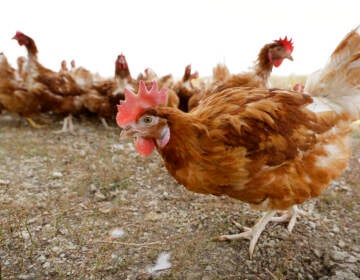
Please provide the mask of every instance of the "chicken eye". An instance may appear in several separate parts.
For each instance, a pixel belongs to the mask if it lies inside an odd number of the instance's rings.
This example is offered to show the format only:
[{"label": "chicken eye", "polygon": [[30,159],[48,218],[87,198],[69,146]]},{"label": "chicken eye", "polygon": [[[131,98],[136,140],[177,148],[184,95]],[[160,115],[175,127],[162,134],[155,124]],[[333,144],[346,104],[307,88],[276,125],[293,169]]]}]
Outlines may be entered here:
[{"label": "chicken eye", "polygon": [[143,122],[146,124],[148,124],[152,123],[152,117],[150,116],[146,116],[143,118]]}]

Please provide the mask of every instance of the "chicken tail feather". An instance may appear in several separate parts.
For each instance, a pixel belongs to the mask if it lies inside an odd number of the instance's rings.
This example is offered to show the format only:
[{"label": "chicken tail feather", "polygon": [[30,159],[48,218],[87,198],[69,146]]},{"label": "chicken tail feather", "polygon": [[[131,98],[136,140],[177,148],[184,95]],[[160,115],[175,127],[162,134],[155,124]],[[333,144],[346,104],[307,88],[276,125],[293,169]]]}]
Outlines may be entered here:
[{"label": "chicken tail feather", "polygon": [[360,25],[346,35],[344,39],[339,44],[334,51],[325,67],[309,76],[306,83],[304,91],[310,94],[314,97],[314,107],[312,108],[314,111],[333,110],[339,113],[347,113],[352,120],[360,120]]}]

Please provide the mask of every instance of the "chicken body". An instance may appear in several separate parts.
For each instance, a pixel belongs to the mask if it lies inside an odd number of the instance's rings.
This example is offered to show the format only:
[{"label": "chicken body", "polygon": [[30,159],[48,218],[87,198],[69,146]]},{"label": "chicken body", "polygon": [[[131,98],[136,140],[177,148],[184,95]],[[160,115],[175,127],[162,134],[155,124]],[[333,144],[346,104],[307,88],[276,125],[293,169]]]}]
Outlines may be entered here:
[{"label": "chicken body", "polygon": [[27,91],[28,91],[36,96],[40,105],[40,112],[51,112],[62,115],[69,115],[64,121],[62,132],[72,131],[73,127],[71,119],[71,114],[76,114],[83,111],[83,99],[86,91],[81,88],[67,71],[55,72],[43,66],[38,60],[37,54],[38,52],[37,47],[34,40],[21,32],[17,32],[13,38],[16,39],[20,46],[25,46],[28,55],[24,71],[26,71],[24,85]]},{"label": "chicken body", "polygon": [[1,108],[5,109],[9,112],[15,113],[25,118],[29,121],[32,126],[38,127],[38,125],[33,122],[31,118],[37,117],[41,112],[42,107],[42,103],[39,96],[34,94],[30,92],[23,86],[23,82],[17,74],[15,70],[11,66],[8,62],[6,56],[1,53],[0,56],[0,102]]},{"label": "chicken body", "polygon": [[179,98],[179,109],[185,112],[189,112],[189,100],[193,95],[198,93],[199,91],[198,89],[194,88],[192,84],[191,85],[192,80],[197,79],[199,76],[198,72],[192,73],[191,66],[192,65],[186,65],[184,75],[180,81],[176,82],[172,89],[174,90]]},{"label": "chicken body", "polygon": [[262,47],[252,70],[253,71],[230,75],[225,67],[220,65],[214,68],[213,74],[214,80],[208,87],[206,91],[201,91],[191,97],[189,101],[189,108],[190,110],[198,105],[207,95],[230,88],[242,86],[247,87],[255,87],[268,88],[270,87],[269,78],[272,72],[274,66],[279,67],[285,59],[293,60],[292,56],[293,46],[292,42],[285,37],[285,39],[279,39]]},{"label": "chicken body", "polygon": [[167,107],[160,107],[148,115],[156,119],[160,127],[155,127],[146,134],[146,138],[154,138],[165,122],[170,132],[170,139],[167,145],[158,149],[170,174],[188,189],[198,193],[229,196],[254,205],[264,210],[284,210],[296,204],[300,204],[311,197],[319,195],[323,189],[327,187],[330,181],[340,175],[347,163],[350,153],[348,142],[345,137],[349,131],[347,117],[330,112],[319,116],[305,107],[313,101],[310,96],[286,91],[249,88],[234,88],[215,94],[204,100],[203,104],[187,114]]},{"label": "chicken body", "polygon": [[[296,206],[311,198],[319,196],[323,190],[327,188],[332,180],[340,176],[347,165],[351,152],[348,135],[351,130],[351,123],[360,118],[360,27],[351,32],[340,44],[331,57],[327,66],[309,79],[309,84],[305,87],[312,95],[286,90],[246,87],[235,87],[214,93],[203,100],[200,105],[188,113],[172,108],[157,106],[163,102],[164,93],[157,91],[156,83],[148,93],[141,87],[138,96],[128,92],[125,101],[118,108],[117,124],[123,128],[122,137],[135,137],[135,148],[144,156],[150,155],[156,147],[162,157],[169,173],[181,184],[191,191],[204,194],[226,195],[250,204],[256,208],[267,211],[255,226],[240,234],[219,236],[218,240],[227,240],[246,238],[251,240],[249,251],[251,258],[256,243],[266,224],[271,221],[290,221],[288,227],[289,231],[293,229],[299,211]],[[275,217],[277,210],[288,210],[283,216]]]},{"label": "chicken body", "polygon": [[132,79],[128,65],[128,64],[124,55],[120,53],[117,57],[115,61],[115,74],[113,78],[98,81],[93,83],[87,94],[85,98],[84,103],[85,108],[91,112],[96,114],[102,119],[103,123],[107,126],[106,121],[114,121],[116,113],[116,106],[120,101],[124,99],[124,92],[125,88],[133,89],[136,84],[136,82]]}]

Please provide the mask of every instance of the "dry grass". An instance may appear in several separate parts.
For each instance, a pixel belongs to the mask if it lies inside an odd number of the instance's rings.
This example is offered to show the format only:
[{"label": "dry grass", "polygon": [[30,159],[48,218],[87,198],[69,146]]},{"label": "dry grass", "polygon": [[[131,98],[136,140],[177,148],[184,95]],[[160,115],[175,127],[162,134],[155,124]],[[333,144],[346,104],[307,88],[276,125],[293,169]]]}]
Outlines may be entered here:
[{"label": "dry grass", "polygon": [[[318,199],[309,202],[304,205],[305,210],[314,207],[312,214],[298,222],[290,236],[283,225],[270,225],[261,237],[253,259],[248,259],[248,241],[218,243],[210,240],[218,234],[236,232],[233,220],[250,226],[260,214],[252,211],[244,204],[225,197],[202,196],[187,191],[176,183],[167,173],[159,156],[155,154],[144,160],[133,149],[132,145],[119,143],[119,130],[114,126],[109,130],[102,127],[97,120],[76,120],[76,134],[55,134],[61,125],[57,122],[44,129],[32,129],[25,123],[3,115],[0,119],[0,249],[1,279],[320,279],[355,279],[360,277],[359,261],[360,251],[359,231],[360,227],[359,212],[360,187],[359,182],[360,136],[359,129],[352,134],[355,150],[348,169],[340,179]],[[146,267],[154,265],[161,252],[169,252],[172,268],[150,276]],[[114,239],[110,235],[110,231],[118,227],[124,230],[124,236]],[[348,278],[334,278],[338,272]]]}]

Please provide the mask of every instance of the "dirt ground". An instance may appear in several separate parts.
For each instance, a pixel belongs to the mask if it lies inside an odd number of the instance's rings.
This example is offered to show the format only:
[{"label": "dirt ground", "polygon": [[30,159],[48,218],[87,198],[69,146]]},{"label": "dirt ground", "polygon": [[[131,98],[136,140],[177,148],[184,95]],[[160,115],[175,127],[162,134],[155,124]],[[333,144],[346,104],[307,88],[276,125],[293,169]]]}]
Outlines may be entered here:
[{"label": "dirt ground", "polygon": [[[310,216],[299,219],[292,234],[287,233],[286,224],[270,224],[260,238],[251,261],[248,254],[249,241],[216,242],[211,239],[221,234],[239,232],[233,221],[250,227],[261,214],[249,209],[248,205],[226,197],[205,196],[189,192],[168,175],[161,159],[157,153],[145,159],[140,157],[134,150],[132,144],[120,143],[119,130],[114,124],[108,130],[96,119],[74,119],[76,133],[56,134],[61,127],[61,122],[57,120],[44,129],[35,129],[17,117],[1,114],[0,122],[0,279],[190,279],[210,280],[219,279],[360,279],[360,174],[360,129],[356,128],[352,134],[354,150],[349,166],[341,178],[335,181],[319,198],[306,202],[301,208],[310,212]],[[164,266],[154,267],[159,256],[167,253],[168,259]]]}]

